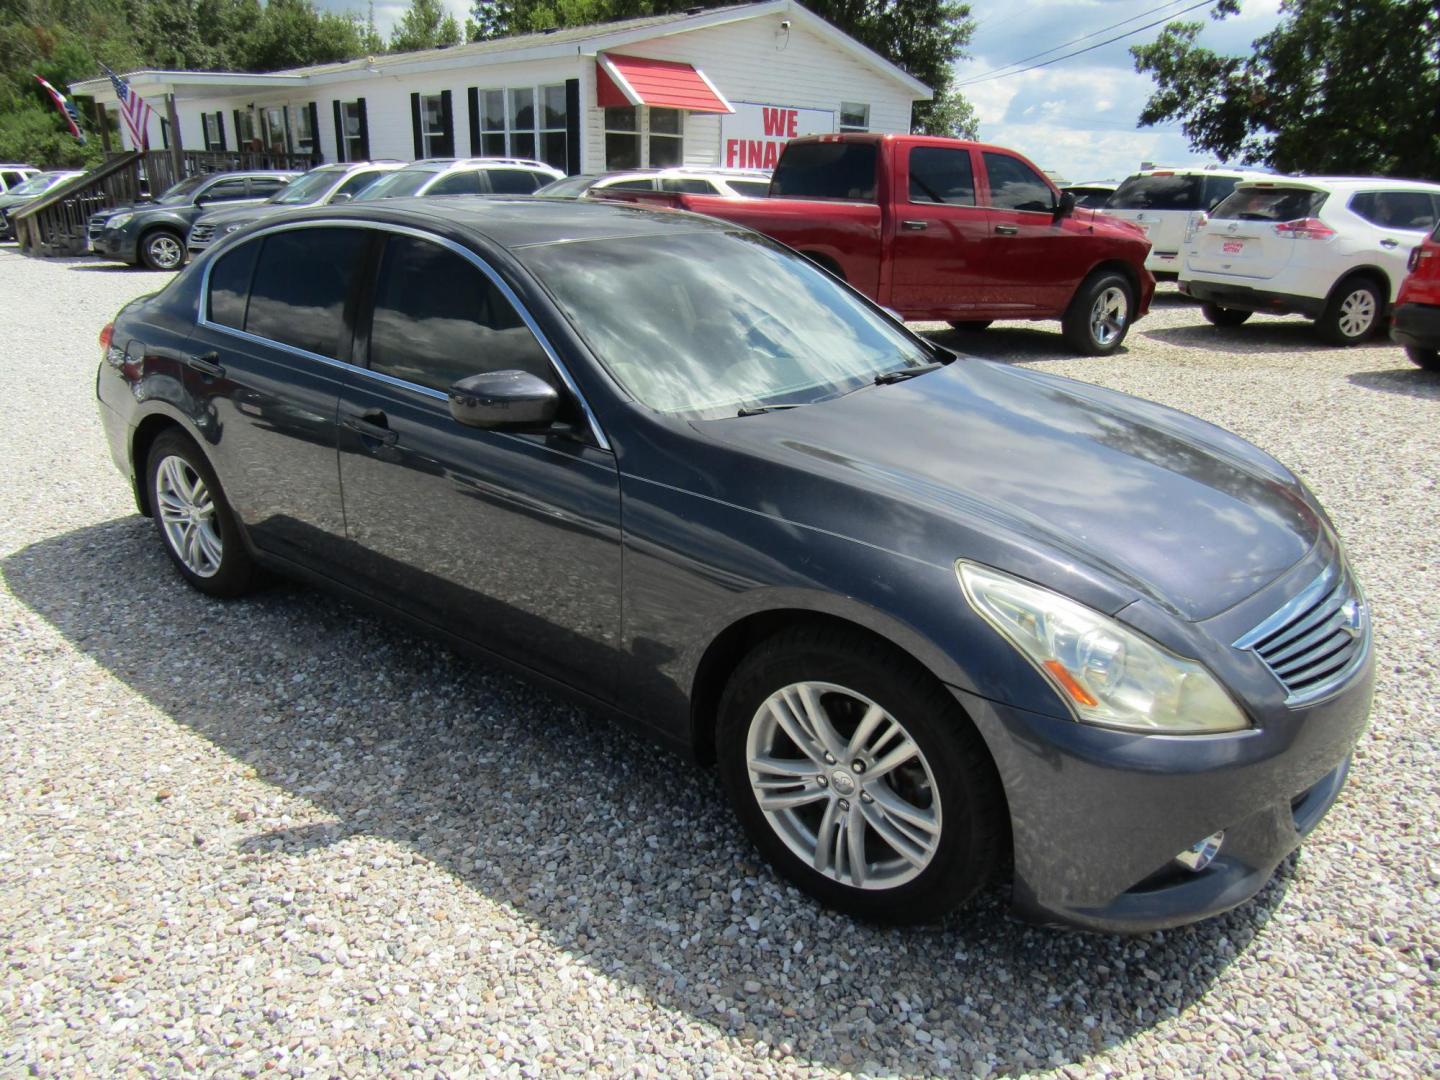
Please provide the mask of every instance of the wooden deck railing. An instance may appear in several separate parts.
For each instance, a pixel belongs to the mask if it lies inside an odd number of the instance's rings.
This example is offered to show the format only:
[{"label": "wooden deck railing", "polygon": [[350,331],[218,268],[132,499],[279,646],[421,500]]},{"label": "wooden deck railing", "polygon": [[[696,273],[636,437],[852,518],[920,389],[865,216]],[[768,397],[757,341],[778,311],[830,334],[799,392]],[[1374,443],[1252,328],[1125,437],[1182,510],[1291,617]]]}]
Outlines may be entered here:
[{"label": "wooden deck railing", "polygon": [[101,210],[136,203],[149,194],[158,195],[180,179],[197,174],[270,169],[304,171],[322,162],[320,155],[241,151],[181,151],[184,175],[176,176],[173,157],[169,150],[143,152],[129,151],[109,154],[106,161],[91,172],[57,186],[12,215],[15,233],[23,254],[46,257],[83,254],[87,249],[86,227],[90,216]]}]

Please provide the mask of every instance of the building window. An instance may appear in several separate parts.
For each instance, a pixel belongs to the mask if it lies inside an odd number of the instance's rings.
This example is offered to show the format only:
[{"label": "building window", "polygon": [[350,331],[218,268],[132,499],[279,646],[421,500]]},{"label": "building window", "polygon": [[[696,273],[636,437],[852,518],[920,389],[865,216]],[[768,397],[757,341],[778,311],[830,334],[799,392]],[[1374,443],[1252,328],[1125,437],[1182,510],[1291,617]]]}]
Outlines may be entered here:
[{"label": "building window", "polygon": [[283,106],[273,106],[262,109],[262,125],[265,149],[272,153],[283,154],[288,153],[288,138],[286,110]]},{"label": "building window", "polygon": [[840,132],[865,132],[869,130],[869,121],[870,105],[851,102],[842,102],[840,110]]},{"label": "building window", "polygon": [[306,154],[313,154],[317,151],[316,138],[314,105],[296,107],[294,115],[294,147],[296,152]]},{"label": "building window", "polygon": [[542,109],[539,116],[540,160],[563,172],[568,170],[567,147],[567,114],[566,87],[561,84],[540,87]]},{"label": "building window", "polygon": [[509,120],[510,140],[509,156],[523,158],[535,158],[535,91],[530,88],[515,88],[509,90],[510,104]]},{"label": "building window", "polygon": [[649,166],[654,167],[680,166],[683,161],[683,112],[677,109],[659,108],[649,108]]},{"label": "building window", "polygon": [[255,151],[261,149],[255,130],[255,119],[253,113],[248,109],[238,109],[234,111],[236,132],[237,149],[244,151]]},{"label": "building window", "polygon": [[604,108],[606,170],[632,169],[639,168],[641,164],[638,108],[634,106]]},{"label": "building window", "polygon": [[202,113],[202,120],[204,147],[205,151],[221,151],[225,150],[223,128],[223,113]]},{"label": "building window", "polygon": [[479,153],[484,156],[502,157],[507,155],[507,133],[505,99],[505,90],[485,90],[480,94],[481,112]]},{"label": "building window", "polygon": [[344,161],[366,160],[367,152],[362,101],[341,102],[341,114],[344,144]]},{"label": "building window", "polygon": [[422,156],[426,158],[451,156],[445,122],[443,97],[439,94],[419,96],[421,146]]},{"label": "building window", "polygon": [[504,156],[541,160],[562,171],[568,171],[566,86],[560,85],[482,90],[475,93],[472,99],[479,112],[478,121],[472,128],[472,137],[479,136],[473,149],[481,155],[495,157]]}]

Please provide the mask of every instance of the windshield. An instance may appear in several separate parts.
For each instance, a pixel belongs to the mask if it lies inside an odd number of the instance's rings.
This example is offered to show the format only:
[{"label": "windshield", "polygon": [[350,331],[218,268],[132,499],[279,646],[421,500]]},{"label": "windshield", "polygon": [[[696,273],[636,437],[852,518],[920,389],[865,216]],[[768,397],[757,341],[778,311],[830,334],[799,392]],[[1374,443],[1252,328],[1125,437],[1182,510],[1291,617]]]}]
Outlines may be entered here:
[{"label": "windshield", "polygon": [[658,411],[700,419],[734,416],[740,408],[817,402],[869,384],[879,373],[933,362],[925,345],[807,260],[756,234],[705,230],[658,238],[650,236],[548,244],[515,251],[554,295],[565,314],[617,382],[642,403]]},{"label": "windshield", "polygon": [[438,170],[429,168],[425,169],[414,169],[406,168],[387,174],[366,187],[355,197],[355,201],[366,201],[412,195],[426,183],[434,178]]},{"label": "windshield", "polygon": [[1202,209],[1201,177],[1197,175],[1152,174],[1133,176],[1124,181],[1109,200],[1106,208],[1112,210],[1192,211]]},{"label": "windshield", "polygon": [[1209,212],[1212,219],[1220,219],[1287,222],[1315,216],[1327,197],[1327,193],[1308,189],[1275,187],[1251,188],[1240,187]]},{"label": "windshield", "polygon": [[343,170],[324,169],[313,171],[295,180],[267,200],[268,203],[279,205],[300,205],[309,204],[319,201],[331,187]]},{"label": "windshield", "polygon": [[595,175],[580,175],[552,182],[540,188],[534,193],[538,196],[553,198],[579,198],[599,177]]},{"label": "windshield", "polygon": [[10,195],[28,195],[40,193],[69,176],[80,174],[52,173],[36,175],[9,190]]},{"label": "windshield", "polygon": [[164,205],[171,205],[188,202],[190,197],[197,189],[212,177],[207,174],[197,174],[178,182],[170,187],[155,202]]}]

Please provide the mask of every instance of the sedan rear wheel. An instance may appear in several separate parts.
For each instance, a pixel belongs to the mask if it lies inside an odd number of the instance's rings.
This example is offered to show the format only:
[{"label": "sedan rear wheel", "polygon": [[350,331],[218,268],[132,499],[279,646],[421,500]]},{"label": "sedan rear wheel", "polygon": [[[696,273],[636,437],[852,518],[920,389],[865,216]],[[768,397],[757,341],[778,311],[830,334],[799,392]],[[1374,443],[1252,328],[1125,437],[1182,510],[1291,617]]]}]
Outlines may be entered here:
[{"label": "sedan rear wheel", "polygon": [[249,590],[253,576],[253,566],[233,514],[209,463],[192,441],[177,431],[169,431],[157,438],[150,451],[147,470],[149,503],[166,551],[182,575],[194,587],[211,595],[232,596]]},{"label": "sedan rear wheel", "polygon": [[774,636],[741,662],[723,697],[717,747],[721,769],[737,813],[751,838],[782,874],[830,906],[884,922],[933,920],[968,899],[993,874],[1007,834],[1003,795],[987,750],[957,704],[923,672],[879,643],[842,631],[799,629]]}]

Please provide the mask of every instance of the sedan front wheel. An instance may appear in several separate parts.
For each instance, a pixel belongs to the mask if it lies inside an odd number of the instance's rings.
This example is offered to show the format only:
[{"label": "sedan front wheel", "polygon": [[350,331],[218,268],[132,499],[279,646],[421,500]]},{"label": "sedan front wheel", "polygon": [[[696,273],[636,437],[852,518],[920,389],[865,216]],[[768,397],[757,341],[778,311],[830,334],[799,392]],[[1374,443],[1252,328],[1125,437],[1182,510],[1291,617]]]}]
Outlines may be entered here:
[{"label": "sedan front wheel", "polygon": [[954,700],[931,678],[880,643],[840,630],[797,629],[773,637],[740,663],[722,699],[717,749],[721,771],[738,815],[750,837],[780,873],[827,905],[857,915],[887,922],[927,922],[963,903],[988,881],[1001,857],[1008,831],[1003,792],[984,744]]},{"label": "sedan front wheel", "polygon": [[184,263],[186,255],[183,239],[176,233],[167,229],[156,229],[142,238],[139,249],[142,262],[151,270],[177,270]]}]

